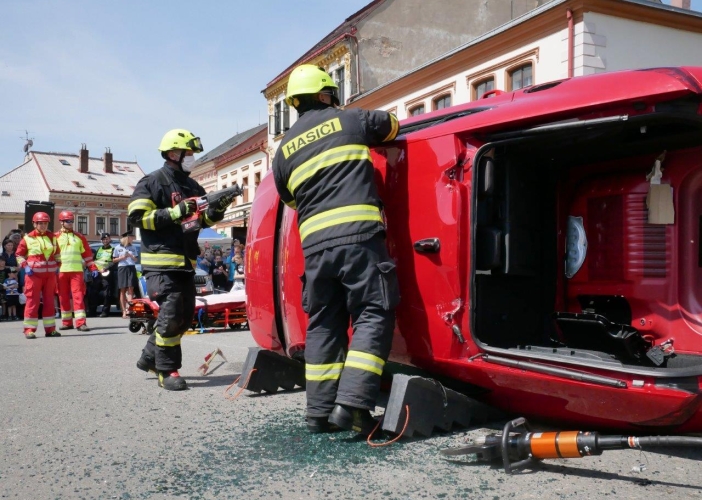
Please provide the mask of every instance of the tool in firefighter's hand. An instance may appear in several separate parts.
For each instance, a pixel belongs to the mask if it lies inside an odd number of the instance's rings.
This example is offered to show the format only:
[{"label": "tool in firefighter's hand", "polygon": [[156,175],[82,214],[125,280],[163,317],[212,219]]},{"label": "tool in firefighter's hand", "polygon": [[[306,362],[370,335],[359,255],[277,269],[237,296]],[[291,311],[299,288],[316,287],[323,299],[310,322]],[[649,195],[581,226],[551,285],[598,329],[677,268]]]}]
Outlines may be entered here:
[{"label": "tool in firefighter's hand", "polygon": [[217,348],[213,352],[209,354],[205,358],[205,362],[197,369],[204,377],[208,373],[210,365],[214,358],[219,355],[225,363],[227,360],[222,353],[221,349]]},{"label": "tool in firefighter's hand", "polygon": [[235,183],[233,186],[217,191],[205,195],[197,198],[190,198],[183,201],[186,202],[194,201],[196,205],[194,212],[182,219],[181,223],[182,229],[184,233],[195,231],[201,229],[200,218],[201,214],[211,207],[217,212],[224,212],[237,196],[240,196],[242,192],[241,188]]},{"label": "tool in firefighter's hand", "polygon": [[530,466],[543,459],[574,458],[601,455],[604,450],[627,449],[649,449],[659,447],[702,447],[702,437],[680,436],[647,436],[643,437],[616,435],[601,435],[597,432],[582,431],[534,432],[525,418],[519,418],[505,424],[502,434],[494,434],[478,438],[467,446],[444,449],[440,451],[442,456],[454,456],[471,454],[476,455],[478,461],[493,461],[501,458],[507,474]]}]

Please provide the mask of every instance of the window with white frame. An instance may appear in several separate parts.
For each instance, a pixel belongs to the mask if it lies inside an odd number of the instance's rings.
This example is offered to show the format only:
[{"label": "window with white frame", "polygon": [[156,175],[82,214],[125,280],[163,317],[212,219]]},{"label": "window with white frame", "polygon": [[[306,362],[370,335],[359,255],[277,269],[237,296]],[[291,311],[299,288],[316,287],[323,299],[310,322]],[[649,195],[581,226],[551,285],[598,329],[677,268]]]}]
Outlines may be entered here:
[{"label": "window with white frame", "polygon": [[102,216],[97,216],[96,219],[96,233],[99,234],[105,232],[105,228],[106,218]]},{"label": "window with white frame", "polygon": [[84,235],[88,234],[88,217],[85,215],[80,215],[76,217],[77,226],[77,230],[78,232],[83,234]]},{"label": "window with white frame", "polygon": [[287,131],[290,127],[290,110],[288,105],[283,101],[279,101],[274,106],[273,114],[269,118],[269,133],[272,135],[277,136]]},{"label": "window with white frame", "polygon": [[113,235],[118,235],[120,234],[119,227],[119,218],[115,217],[110,217],[109,221],[110,225],[110,234]]},{"label": "window with white frame", "polygon": [[345,89],[345,67],[340,67],[332,72],[332,77],[334,81],[338,87],[338,95],[341,106],[345,104],[345,96],[346,98]]}]

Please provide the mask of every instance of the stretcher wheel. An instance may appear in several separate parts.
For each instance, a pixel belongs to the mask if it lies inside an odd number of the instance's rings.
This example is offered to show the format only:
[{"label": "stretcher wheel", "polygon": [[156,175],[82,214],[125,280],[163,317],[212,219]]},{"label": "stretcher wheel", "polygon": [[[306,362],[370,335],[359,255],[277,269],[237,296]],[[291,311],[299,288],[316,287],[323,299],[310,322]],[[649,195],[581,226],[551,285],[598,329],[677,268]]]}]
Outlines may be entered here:
[{"label": "stretcher wheel", "polygon": [[129,324],[129,328],[130,332],[135,333],[139,332],[141,330],[142,326],[139,322],[131,321]]}]

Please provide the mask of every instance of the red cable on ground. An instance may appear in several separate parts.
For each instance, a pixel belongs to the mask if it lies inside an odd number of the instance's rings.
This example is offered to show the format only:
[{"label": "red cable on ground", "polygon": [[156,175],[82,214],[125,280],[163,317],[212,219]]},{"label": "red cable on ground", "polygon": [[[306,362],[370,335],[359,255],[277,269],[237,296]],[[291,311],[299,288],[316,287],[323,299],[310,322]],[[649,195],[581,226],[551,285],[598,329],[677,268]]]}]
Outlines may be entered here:
[{"label": "red cable on ground", "polygon": [[231,396],[227,394],[230,389],[237,384],[241,377],[240,375],[237,379],[224,390],[224,397],[229,400],[233,400],[237,399],[240,395],[246,388],[249,382],[252,375],[257,369],[254,368],[250,371],[244,384],[234,396]]},{"label": "red cable on ground", "polygon": [[406,419],[403,428],[400,433],[396,437],[389,441],[382,443],[372,443],[371,438],[382,422],[382,419],[378,422],[372,432],[368,435],[367,440],[368,445],[373,448],[386,446],[391,444],[397,441],[401,438],[405,431],[409,422],[410,412],[408,403],[405,407],[406,413]]}]

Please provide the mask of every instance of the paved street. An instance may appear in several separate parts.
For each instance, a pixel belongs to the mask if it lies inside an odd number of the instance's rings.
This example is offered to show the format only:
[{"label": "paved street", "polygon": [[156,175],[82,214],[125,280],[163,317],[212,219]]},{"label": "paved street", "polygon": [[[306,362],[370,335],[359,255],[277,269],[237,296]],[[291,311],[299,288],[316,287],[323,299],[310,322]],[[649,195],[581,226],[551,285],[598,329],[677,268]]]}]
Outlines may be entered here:
[{"label": "paved street", "polygon": [[[508,477],[498,467],[461,460],[450,462],[439,457],[440,448],[461,444],[467,437],[486,433],[485,429],[464,430],[427,439],[404,439],[386,448],[374,448],[346,433],[318,436],[307,435],[303,421],[305,393],[300,390],[272,395],[245,394],[233,401],[224,398],[224,389],[236,379],[252,340],[247,331],[185,336],[183,373],[192,389],[175,394],[158,389],[156,379],[134,368],[146,337],[128,332],[125,319],[88,319],[93,331],[82,335],[74,331],[60,338],[23,339],[20,322],[0,323],[0,498],[25,499],[155,499],[178,498],[316,499],[527,498],[702,498],[701,450],[662,454],[616,451],[603,456],[569,461],[549,461],[536,470]],[[205,378],[196,372],[207,353],[220,346],[229,362],[212,364],[216,371]],[[648,467],[642,472],[631,471],[642,462]]]}]

